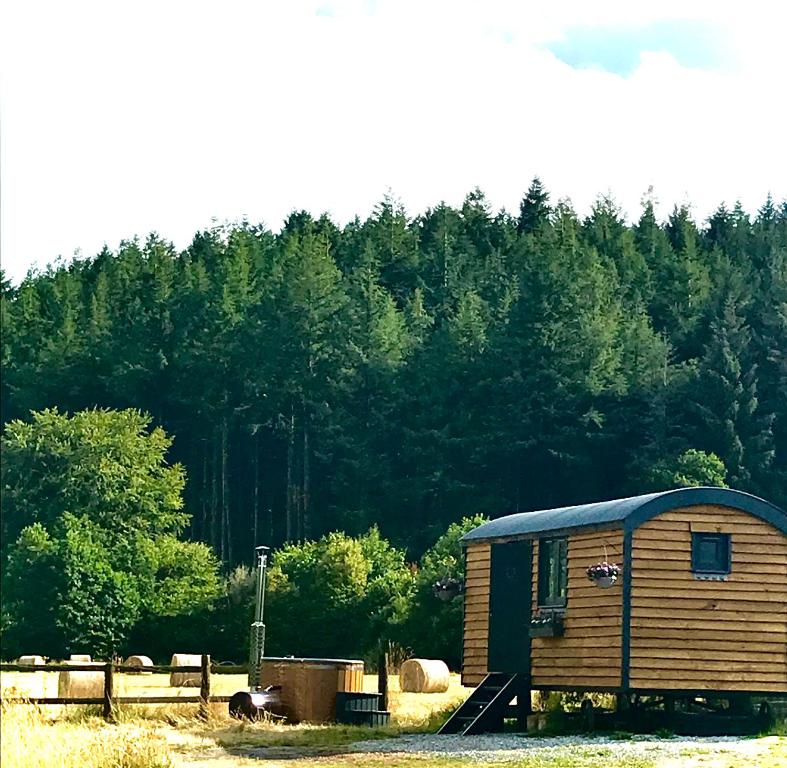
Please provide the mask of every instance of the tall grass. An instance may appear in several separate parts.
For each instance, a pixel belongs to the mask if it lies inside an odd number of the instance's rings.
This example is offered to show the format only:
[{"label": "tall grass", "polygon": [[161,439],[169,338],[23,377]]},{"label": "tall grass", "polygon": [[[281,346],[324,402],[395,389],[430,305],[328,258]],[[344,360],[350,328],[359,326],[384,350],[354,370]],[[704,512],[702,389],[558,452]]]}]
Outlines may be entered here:
[{"label": "tall grass", "polygon": [[122,768],[168,768],[172,765],[164,739],[145,727],[128,730],[121,730],[105,724],[101,719],[88,714],[81,716],[74,712],[69,718],[52,721],[37,706],[3,704],[0,723],[0,763],[3,768]]},{"label": "tall grass", "polygon": [[[434,731],[469,692],[460,685],[458,676],[452,675],[450,690],[443,694],[419,694],[400,692],[397,675],[390,675],[389,688],[392,725],[380,728],[334,725],[281,725],[273,723],[238,723],[228,717],[226,704],[214,704],[208,722],[198,719],[196,704],[142,705],[120,705],[116,711],[115,724],[108,724],[100,717],[101,709],[95,706],[40,707],[30,704],[5,703],[2,707],[2,722],[0,734],[0,765],[4,768],[172,768],[167,741],[175,735],[179,750],[186,745],[195,751],[216,746],[232,749],[242,746],[298,747],[306,749],[342,747],[355,741],[392,737],[404,732]],[[42,695],[53,692],[57,675],[48,679],[41,673],[14,678],[3,674],[2,686],[4,695]],[[118,681],[121,693],[159,692],[167,682],[152,675],[123,678]],[[367,675],[364,682],[367,690],[376,690],[377,675]],[[245,686],[218,678],[226,688]]]}]

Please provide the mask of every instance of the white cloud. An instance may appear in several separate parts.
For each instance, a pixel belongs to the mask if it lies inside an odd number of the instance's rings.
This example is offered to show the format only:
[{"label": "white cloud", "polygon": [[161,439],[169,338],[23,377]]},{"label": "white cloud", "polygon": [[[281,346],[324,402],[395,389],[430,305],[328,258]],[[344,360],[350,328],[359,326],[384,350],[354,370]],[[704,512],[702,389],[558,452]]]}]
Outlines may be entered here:
[{"label": "white cloud", "polygon": [[[17,279],[34,262],[44,263],[80,247],[87,255],[129,236],[156,230],[181,246],[213,217],[262,219],[275,228],[292,208],[331,212],[340,221],[368,213],[389,185],[413,213],[444,199],[455,203],[479,184],[495,206],[515,209],[532,176],[539,173],[555,197],[569,195],[584,212],[597,194],[611,190],[625,209],[635,216],[641,195],[652,184],[666,214],[673,203],[689,198],[703,217],[720,202],[741,198],[747,208],[756,209],[770,189],[778,198],[787,195],[787,157],[783,148],[785,117],[780,97],[786,52],[777,35],[786,17],[777,4],[741,4],[665,1],[659,4],[563,1],[544,4],[505,2],[237,2],[25,2],[5,11],[0,38],[2,262]],[[666,18],[711,20],[730,32],[740,65],[734,70],[704,72],[681,67],[669,55],[645,53],[631,78],[570,68],[541,47],[569,27],[587,24],[639,25]]]}]

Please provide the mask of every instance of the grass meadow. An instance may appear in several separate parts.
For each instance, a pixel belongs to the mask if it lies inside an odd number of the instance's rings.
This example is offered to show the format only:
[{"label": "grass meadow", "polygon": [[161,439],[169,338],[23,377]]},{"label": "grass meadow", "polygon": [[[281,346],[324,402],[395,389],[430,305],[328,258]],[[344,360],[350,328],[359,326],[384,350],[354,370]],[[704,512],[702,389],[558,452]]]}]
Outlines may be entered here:
[{"label": "grass meadow", "polygon": [[[249,749],[268,747],[294,752],[314,753],[313,759],[323,762],[318,753],[342,749],[354,741],[394,737],[401,733],[435,730],[442,720],[470,691],[461,686],[458,675],[453,675],[448,692],[441,694],[418,694],[399,692],[397,677],[390,677],[390,705],[393,723],[384,729],[336,725],[284,725],[272,723],[238,723],[227,716],[225,703],[212,704],[210,718],[207,722],[197,717],[197,704],[127,705],[118,708],[116,724],[107,724],[100,716],[99,707],[10,704],[3,705],[0,746],[0,764],[5,768],[171,768],[182,765],[211,767],[269,764],[257,758],[249,762],[236,753]],[[0,674],[0,686],[4,696],[57,697],[58,672],[21,673],[8,672]],[[171,695],[194,696],[195,688],[169,688],[167,674],[154,675],[115,675],[116,695]],[[214,695],[229,694],[246,687],[246,675],[214,675],[211,681]],[[376,690],[377,676],[366,675],[364,688],[369,691]],[[288,764],[295,768],[299,761],[288,759]]]},{"label": "grass meadow", "polygon": [[[663,762],[653,750],[644,755],[625,754],[613,744],[588,739],[585,743],[541,750],[506,761],[420,755],[352,753],[352,742],[398,737],[410,733],[433,733],[451,710],[469,693],[453,674],[449,691],[443,694],[416,694],[399,692],[397,676],[389,678],[392,724],[382,729],[335,725],[284,725],[267,722],[239,723],[226,716],[226,704],[215,704],[207,721],[198,718],[196,704],[130,705],[119,708],[116,724],[104,723],[97,707],[8,704],[3,706],[0,745],[1,768],[250,768],[347,768],[353,766],[378,768],[456,768],[460,766],[505,766],[520,768],[739,768],[741,752],[704,748],[701,744]],[[56,696],[57,673],[5,673],[0,679],[4,695]],[[778,735],[749,742],[747,754],[754,759],[746,763],[759,768],[781,768],[787,764],[787,738]],[[172,694],[166,675],[117,675],[117,694]],[[211,681],[215,694],[231,693],[245,686],[245,676],[215,676]],[[365,677],[365,690],[376,690],[377,676]],[[176,689],[183,695],[194,695],[194,689]]]}]

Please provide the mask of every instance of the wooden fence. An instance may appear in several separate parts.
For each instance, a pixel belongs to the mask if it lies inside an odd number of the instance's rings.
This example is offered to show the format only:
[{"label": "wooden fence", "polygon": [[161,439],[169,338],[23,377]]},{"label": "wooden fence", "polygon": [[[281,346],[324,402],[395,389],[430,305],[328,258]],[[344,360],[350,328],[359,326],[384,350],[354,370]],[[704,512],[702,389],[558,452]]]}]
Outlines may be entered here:
[{"label": "wooden fence", "polygon": [[[31,665],[11,663],[0,663],[0,673],[15,671],[20,672],[99,671],[103,670],[104,677],[103,694],[101,698],[42,697],[2,696],[2,702],[8,702],[44,705],[102,705],[102,713],[105,719],[112,720],[116,706],[122,704],[183,704],[194,703],[199,704],[201,716],[207,716],[209,704],[213,702],[228,702],[231,697],[227,695],[211,695],[211,676],[217,674],[247,674],[248,667],[241,665],[211,665],[210,655],[201,655],[201,666],[183,666],[159,665],[146,667],[130,666],[108,662],[104,664],[87,663]],[[115,696],[114,677],[115,673],[138,673],[200,673],[199,695],[195,696]]]}]

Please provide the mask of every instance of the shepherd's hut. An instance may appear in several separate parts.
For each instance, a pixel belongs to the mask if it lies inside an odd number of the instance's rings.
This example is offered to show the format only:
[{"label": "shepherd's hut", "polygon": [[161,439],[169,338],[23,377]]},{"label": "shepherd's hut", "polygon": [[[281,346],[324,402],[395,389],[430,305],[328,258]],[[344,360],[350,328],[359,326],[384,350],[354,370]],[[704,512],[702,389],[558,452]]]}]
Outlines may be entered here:
[{"label": "shepherd's hut", "polygon": [[746,493],[722,488],[688,488],[624,499],[505,516],[486,523],[463,536],[466,558],[462,681],[478,688],[447,725],[448,732],[474,732],[489,728],[484,712],[500,717],[499,708],[516,696],[529,704],[531,689],[614,693],[625,703],[639,696],[661,695],[665,701],[681,696],[787,695],[787,514],[769,502]]}]

